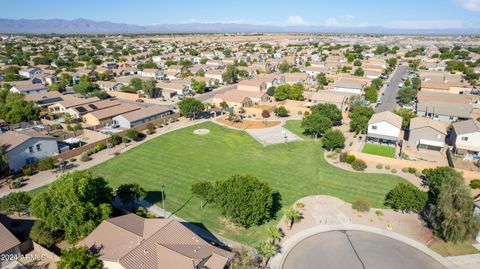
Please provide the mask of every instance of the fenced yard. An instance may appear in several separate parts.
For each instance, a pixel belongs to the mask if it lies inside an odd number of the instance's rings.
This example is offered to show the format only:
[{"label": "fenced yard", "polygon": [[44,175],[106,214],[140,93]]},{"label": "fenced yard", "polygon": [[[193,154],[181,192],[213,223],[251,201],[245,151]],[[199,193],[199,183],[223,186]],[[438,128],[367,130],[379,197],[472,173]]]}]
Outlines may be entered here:
[{"label": "fenced yard", "polygon": [[396,148],[394,147],[380,145],[374,144],[366,143],[363,148],[362,152],[365,153],[375,155],[392,158],[395,156]]}]

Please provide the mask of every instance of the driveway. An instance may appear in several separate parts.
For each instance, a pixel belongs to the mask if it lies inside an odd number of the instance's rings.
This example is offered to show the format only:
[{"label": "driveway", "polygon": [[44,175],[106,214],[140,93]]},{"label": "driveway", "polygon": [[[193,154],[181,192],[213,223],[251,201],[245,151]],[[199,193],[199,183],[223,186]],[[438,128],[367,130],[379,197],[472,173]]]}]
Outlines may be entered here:
[{"label": "driveway", "polygon": [[361,231],[345,231],[331,231],[316,234],[305,239],[298,243],[288,254],[281,268],[284,269],[304,269],[311,268],[334,269],[403,269],[409,268],[436,269],[445,269],[445,267],[426,254],[417,249],[397,240],[382,235]]},{"label": "driveway", "polygon": [[403,82],[401,79],[406,77],[408,70],[407,66],[399,66],[392,75],[388,86],[386,86],[384,93],[380,99],[382,103],[374,109],[376,113],[377,112],[392,111],[396,109],[397,105],[397,100],[398,92],[400,88],[398,85]]},{"label": "driveway", "polygon": [[230,85],[219,87],[209,92],[202,94],[198,94],[194,97],[198,100],[204,102],[210,102],[214,95],[215,96],[216,94],[220,94],[225,92],[229,90],[235,89],[237,85],[235,84],[231,85]]}]

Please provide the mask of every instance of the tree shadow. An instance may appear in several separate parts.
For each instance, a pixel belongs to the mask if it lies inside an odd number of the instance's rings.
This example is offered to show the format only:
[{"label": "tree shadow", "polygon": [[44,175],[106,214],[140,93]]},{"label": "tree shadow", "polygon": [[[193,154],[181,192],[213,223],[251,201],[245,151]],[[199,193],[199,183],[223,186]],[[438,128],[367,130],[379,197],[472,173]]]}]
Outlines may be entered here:
[{"label": "tree shadow", "polygon": [[169,218],[173,215],[174,215],[185,207],[193,198],[193,196],[192,196],[184,202],[179,208],[172,212],[170,214],[168,217]]},{"label": "tree shadow", "polygon": [[282,206],[281,202],[282,198],[280,193],[277,191],[272,194],[273,202],[271,210],[271,219],[276,218],[279,211],[281,210]]},{"label": "tree shadow", "polygon": [[[153,204],[155,204],[159,202],[162,202],[162,191],[147,191],[147,194],[145,198],[143,199]],[[166,192],[164,192],[163,194],[163,198],[165,201],[166,197]]]}]

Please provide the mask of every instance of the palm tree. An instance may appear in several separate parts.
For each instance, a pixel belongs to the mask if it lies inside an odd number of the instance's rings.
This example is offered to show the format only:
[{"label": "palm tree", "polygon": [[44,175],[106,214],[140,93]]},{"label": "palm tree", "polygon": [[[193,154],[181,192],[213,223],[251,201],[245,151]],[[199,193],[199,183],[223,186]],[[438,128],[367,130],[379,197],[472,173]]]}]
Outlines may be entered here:
[{"label": "palm tree", "polygon": [[63,117],[65,122],[69,124],[73,119],[72,115],[68,113],[65,113]]},{"label": "palm tree", "polygon": [[275,244],[276,239],[277,240],[280,240],[283,235],[283,232],[282,234],[281,230],[274,226],[269,226],[271,227],[268,227],[267,231],[269,235],[271,244]]},{"label": "palm tree", "polygon": [[222,101],[219,105],[220,106],[222,110],[222,115],[223,113],[229,106],[227,102],[226,101]]},{"label": "palm tree", "polygon": [[258,249],[258,251],[260,255],[263,258],[264,262],[264,268],[266,268],[269,260],[274,256],[276,255],[278,251],[278,247],[275,245],[271,244],[267,242],[262,242],[264,243],[261,243]]},{"label": "palm tree", "polygon": [[289,229],[290,231],[293,225],[293,224],[301,220],[302,216],[302,214],[298,211],[292,207],[290,207],[285,211],[286,221],[289,226]]}]

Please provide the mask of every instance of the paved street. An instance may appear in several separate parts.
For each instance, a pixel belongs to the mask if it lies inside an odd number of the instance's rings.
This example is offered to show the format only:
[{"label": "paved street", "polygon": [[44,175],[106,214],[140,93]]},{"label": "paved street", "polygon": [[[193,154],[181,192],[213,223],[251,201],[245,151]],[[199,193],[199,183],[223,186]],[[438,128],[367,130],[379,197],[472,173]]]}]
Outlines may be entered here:
[{"label": "paved street", "polygon": [[396,97],[397,97],[399,89],[398,85],[403,82],[401,79],[406,77],[408,70],[407,66],[398,66],[394,73],[393,73],[388,86],[386,86],[384,93],[380,99],[382,103],[375,108],[375,112],[392,111],[396,109],[397,103]]},{"label": "paved street", "polygon": [[196,99],[201,101],[204,102],[208,102],[212,99],[214,95],[226,92],[226,91],[231,90],[236,88],[236,84],[231,85],[223,86],[222,86],[215,89],[209,92],[195,96]]},{"label": "paved street", "polygon": [[400,269],[411,268],[434,269],[446,268],[424,253],[404,243],[381,235],[360,231],[331,231],[317,234],[307,238],[296,245],[288,255],[281,269],[304,269],[308,268],[339,269]]}]

